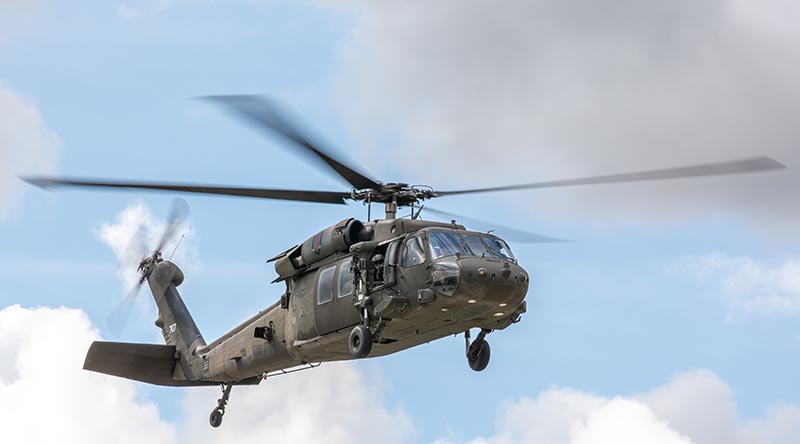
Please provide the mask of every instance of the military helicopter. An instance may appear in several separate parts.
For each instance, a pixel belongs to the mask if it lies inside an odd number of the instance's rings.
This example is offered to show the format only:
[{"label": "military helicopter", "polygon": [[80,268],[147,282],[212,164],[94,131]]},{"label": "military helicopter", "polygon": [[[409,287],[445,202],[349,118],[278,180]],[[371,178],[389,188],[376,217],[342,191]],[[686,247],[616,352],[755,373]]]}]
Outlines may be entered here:
[{"label": "military helicopter", "polygon": [[[420,219],[424,201],[447,196],[502,191],[724,175],[781,169],[786,167],[770,157],[755,157],[741,160],[518,185],[448,191],[399,183],[383,183],[368,177],[340,161],[297,128],[274,103],[259,95],[206,97],[259,129],[286,139],[292,147],[321,161],[353,187],[348,191],[314,191],[50,177],[29,177],[23,179],[41,188],[78,187],[153,190],[338,204],[350,201],[384,205],[385,217],[372,220],[369,212],[366,222],[351,217],[332,225],[269,259],[284,287],[281,298],[211,343],[206,342],[177,290],[185,278],[179,266],[162,257],[162,249],[179,228],[189,209],[180,200],[173,208],[166,231],[154,251],[139,262],[139,286],[147,281],[159,312],[155,324],[162,332],[166,345],[95,341],[87,353],[83,369],[157,385],[174,386],[220,386],[222,393],[209,417],[211,427],[220,427],[233,385],[255,385],[268,377],[314,367],[323,362],[383,356],[455,334],[464,334],[466,359],[472,370],[483,371],[490,361],[490,347],[486,335],[519,322],[526,309],[525,298],[532,278],[518,262],[505,240],[493,233],[472,231],[454,221],[447,223]],[[551,242],[557,239],[525,232],[527,242]],[[398,207],[411,207],[411,218],[397,218]],[[471,340],[471,329],[477,329],[477,336]],[[448,214],[427,208],[430,213]]]}]

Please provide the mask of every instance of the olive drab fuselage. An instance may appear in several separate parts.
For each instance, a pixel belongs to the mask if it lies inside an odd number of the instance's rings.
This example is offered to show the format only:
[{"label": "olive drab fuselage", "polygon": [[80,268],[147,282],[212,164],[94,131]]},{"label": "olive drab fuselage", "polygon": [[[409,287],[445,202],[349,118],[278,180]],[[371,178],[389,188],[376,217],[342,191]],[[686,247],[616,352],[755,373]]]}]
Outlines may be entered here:
[{"label": "olive drab fuselage", "polygon": [[[278,272],[289,276],[280,278],[286,289],[280,300],[215,341],[192,352],[201,362],[202,373],[195,376],[202,380],[233,382],[308,363],[353,359],[348,348],[348,336],[354,326],[361,323],[366,309],[370,328],[376,332],[370,356],[386,355],[472,328],[498,331],[517,321],[525,309],[524,301],[529,283],[529,274],[512,259],[485,247],[491,241],[503,241],[493,236],[466,231],[461,225],[405,219],[371,221],[351,229],[365,230],[372,239],[359,242],[341,243],[339,248],[329,248],[324,257],[301,264],[303,269],[296,273],[289,271],[284,259],[297,252],[297,247],[326,248],[325,242],[308,241],[274,258]],[[439,251],[452,237],[447,233],[456,233],[465,242],[459,247],[451,242],[449,251]],[[434,251],[433,241],[442,240]]]}]

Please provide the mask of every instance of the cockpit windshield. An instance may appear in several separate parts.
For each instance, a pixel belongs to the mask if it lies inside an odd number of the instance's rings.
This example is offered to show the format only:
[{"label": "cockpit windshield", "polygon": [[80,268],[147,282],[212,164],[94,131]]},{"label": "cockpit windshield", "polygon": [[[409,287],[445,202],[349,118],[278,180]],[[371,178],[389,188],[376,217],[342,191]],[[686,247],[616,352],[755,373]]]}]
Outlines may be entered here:
[{"label": "cockpit windshield", "polygon": [[489,249],[494,255],[511,260],[515,260],[514,256],[507,244],[501,239],[487,236],[483,238],[484,242],[488,245]]},{"label": "cockpit windshield", "polygon": [[484,257],[488,255],[507,260],[516,261],[514,256],[507,244],[503,240],[490,235],[468,234],[461,234],[451,231],[432,231],[428,233],[428,240],[432,258],[436,259],[443,257],[457,254],[462,255],[471,255]]},{"label": "cockpit windshield", "polygon": [[439,232],[437,231],[428,233],[428,239],[433,259],[456,254],[468,255],[470,252],[458,234],[450,232]]}]

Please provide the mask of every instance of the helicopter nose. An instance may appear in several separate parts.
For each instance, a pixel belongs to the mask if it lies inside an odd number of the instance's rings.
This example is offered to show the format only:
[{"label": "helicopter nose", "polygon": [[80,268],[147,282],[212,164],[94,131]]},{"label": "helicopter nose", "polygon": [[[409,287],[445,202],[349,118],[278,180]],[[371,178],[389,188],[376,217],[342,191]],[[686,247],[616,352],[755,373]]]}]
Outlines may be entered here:
[{"label": "helicopter nose", "polygon": [[465,294],[470,304],[480,302],[495,303],[499,304],[506,303],[510,305],[517,300],[522,300],[527,292],[529,281],[529,274],[517,264],[509,261],[493,260],[476,257],[465,257],[458,260],[461,284],[458,291]]},{"label": "helicopter nose", "polygon": [[481,258],[462,258],[459,262],[462,277],[465,282],[470,282],[474,283],[483,282],[495,282],[504,283],[523,284],[527,285],[529,281],[529,275],[523,268],[513,262],[489,260]]}]

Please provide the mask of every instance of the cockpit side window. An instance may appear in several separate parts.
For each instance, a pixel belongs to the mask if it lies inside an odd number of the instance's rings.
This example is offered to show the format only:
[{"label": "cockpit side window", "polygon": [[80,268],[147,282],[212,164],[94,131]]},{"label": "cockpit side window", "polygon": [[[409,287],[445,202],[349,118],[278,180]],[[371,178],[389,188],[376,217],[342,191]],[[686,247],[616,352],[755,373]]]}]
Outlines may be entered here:
[{"label": "cockpit side window", "polygon": [[401,267],[405,268],[421,264],[425,262],[426,256],[424,248],[419,237],[413,236],[407,239],[403,247],[401,258]]},{"label": "cockpit side window", "polygon": [[507,259],[516,262],[515,258],[513,254],[507,244],[502,239],[486,236],[484,239],[490,251],[495,255],[501,258]]}]

